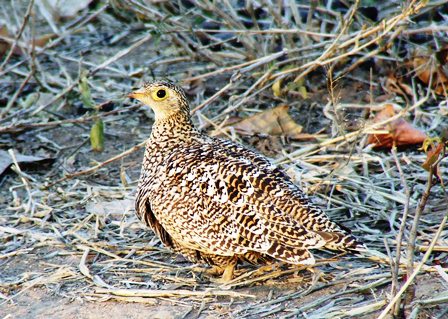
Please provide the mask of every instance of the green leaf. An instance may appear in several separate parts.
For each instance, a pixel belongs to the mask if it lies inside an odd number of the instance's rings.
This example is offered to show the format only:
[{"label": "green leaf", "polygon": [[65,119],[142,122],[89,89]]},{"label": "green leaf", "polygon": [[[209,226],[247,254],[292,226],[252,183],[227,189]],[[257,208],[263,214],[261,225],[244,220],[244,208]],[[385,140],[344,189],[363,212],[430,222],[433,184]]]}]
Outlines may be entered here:
[{"label": "green leaf", "polygon": [[94,124],[91,129],[90,134],[90,139],[92,150],[99,152],[102,152],[104,149],[104,124],[102,120],[98,119]]},{"label": "green leaf", "polygon": [[272,88],[273,92],[276,97],[280,97],[282,94],[281,83],[282,85],[282,79],[280,79],[273,83]]},{"label": "green leaf", "polygon": [[79,84],[79,89],[81,96],[80,95],[81,100],[86,107],[90,108],[94,108],[94,103],[91,96],[91,93],[87,78],[85,72],[82,72]]},{"label": "green leaf", "polygon": [[40,94],[38,93],[30,93],[22,103],[22,107],[26,109],[27,108],[31,107],[33,105],[39,100]]}]

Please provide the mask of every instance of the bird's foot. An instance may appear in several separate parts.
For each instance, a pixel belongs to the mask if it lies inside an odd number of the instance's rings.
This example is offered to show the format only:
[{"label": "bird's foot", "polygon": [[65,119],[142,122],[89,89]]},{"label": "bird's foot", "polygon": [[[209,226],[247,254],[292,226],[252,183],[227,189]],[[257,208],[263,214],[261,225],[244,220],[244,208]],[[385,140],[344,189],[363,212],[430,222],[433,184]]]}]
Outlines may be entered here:
[{"label": "bird's foot", "polygon": [[205,269],[204,273],[211,276],[219,276],[223,274],[224,273],[224,269],[222,267],[216,266],[211,266],[211,268],[209,268]]},{"label": "bird's foot", "polygon": [[[228,265],[223,268],[215,266],[214,267],[215,271],[212,275],[223,275],[219,278],[213,277],[210,278],[210,281],[217,284],[226,284],[230,282],[233,279],[234,273],[235,264],[233,263]],[[213,270],[213,267],[212,269],[209,270]]]},{"label": "bird's foot", "polygon": [[318,282],[320,281],[326,283],[330,282],[332,278],[331,279],[331,275],[327,275],[322,271],[317,268],[313,267],[308,267],[305,269],[312,273],[312,285],[314,285]]}]

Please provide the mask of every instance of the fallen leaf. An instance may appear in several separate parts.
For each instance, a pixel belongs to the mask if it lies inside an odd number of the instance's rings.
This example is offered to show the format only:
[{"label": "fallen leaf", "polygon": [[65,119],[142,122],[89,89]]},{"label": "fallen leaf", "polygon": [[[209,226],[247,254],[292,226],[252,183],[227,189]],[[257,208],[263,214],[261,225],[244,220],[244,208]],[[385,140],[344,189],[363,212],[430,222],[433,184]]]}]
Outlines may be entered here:
[{"label": "fallen leaf", "polygon": [[307,89],[305,85],[305,78],[301,77],[299,77],[294,80],[295,81],[290,82],[287,86],[288,91],[298,91],[300,95],[303,99],[307,99],[308,97],[308,93]]},{"label": "fallen leaf", "polygon": [[[4,25],[0,27],[0,57],[1,57],[7,53],[11,47],[12,43],[14,42],[14,38],[10,36],[9,32],[6,26]],[[16,46],[13,51],[14,56],[15,55],[19,55],[23,54],[23,52],[19,45],[16,45]]]},{"label": "fallen leaf", "polygon": [[[18,153],[15,153],[15,155],[16,159],[19,164],[23,163],[24,164],[33,164],[51,161],[52,163],[53,159],[51,158],[46,158],[34,156],[27,155],[23,155]],[[13,161],[10,155],[7,151],[1,150],[0,151],[0,175],[2,175],[13,163]]]},{"label": "fallen leaf", "polygon": [[280,153],[283,147],[281,139],[277,136],[274,136],[257,134],[245,137],[244,142],[252,146],[263,154],[269,157],[274,157]]},{"label": "fallen leaf", "polygon": [[45,34],[39,37],[34,40],[34,45],[37,47],[43,47],[49,42],[52,40],[57,38],[58,36],[59,35],[52,33],[48,33],[50,34]]},{"label": "fallen leaf", "polygon": [[232,124],[232,127],[239,133],[244,135],[265,134],[276,136],[283,135],[292,138],[299,138],[303,128],[292,119],[288,113],[289,106],[283,104],[271,109],[267,110],[244,119],[242,121]]},{"label": "fallen leaf", "polygon": [[98,119],[92,127],[91,130],[90,135],[90,139],[92,150],[98,152],[102,152],[104,149],[104,125],[102,120]]},{"label": "fallen leaf", "polygon": [[[391,148],[394,146],[402,146],[420,144],[427,138],[426,134],[420,130],[414,127],[403,118],[399,118],[387,124],[386,126],[378,129],[389,131],[385,134],[369,134],[367,141],[368,144],[373,144],[375,148]],[[396,115],[392,105],[388,104],[374,118],[373,122],[376,123],[384,121]]]},{"label": "fallen leaf", "polygon": [[404,82],[404,78],[403,77],[397,78],[394,74],[390,73],[387,77],[385,81],[385,85],[384,86],[386,91],[395,93],[397,94],[407,96],[405,95],[411,96],[413,95],[413,91],[411,87],[411,86]]},{"label": "fallen leaf", "polygon": [[0,27],[0,58],[6,53],[10,46],[10,44],[2,38],[8,38],[9,35],[6,26],[4,26],[4,25]]},{"label": "fallen leaf", "polygon": [[434,164],[438,161],[441,155],[445,155],[446,148],[448,144],[446,139],[442,136],[443,137],[429,138],[425,139],[423,143],[422,148],[425,152],[427,156],[425,161],[421,166],[428,172],[432,170],[433,173],[438,179],[443,184],[444,183],[441,172],[440,167],[440,163],[435,166]]},{"label": "fallen leaf", "polygon": [[448,76],[444,69],[444,65],[447,65],[448,46],[445,46],[434,54],[423,54],[414,56],[407,64],[417,76],[421,82],[428,86],[430,85],[432,90],[439,95],[447,95],[448,85]]},{"label": "fallen leaf", "polygon": [[81,100],[86,108],[94,108],[94,103],[91,94],[90,88],[88,82],[87,76],[87,72],[83,71],[81,75],[80,80],[78,87],[80,92],[80,96]]},{"label": "fallen leaf", "polygon": [[282,95],[281,84],[282,84],[282,80],[281,79],[277,80],[272,86],[272,88],[274,95],[274,96],[279,97]]},{"label": "fallen leaf", "polygon": [[445,147],[443,143],[437,143],[437,145],[434,145],[427,149],[426,153],[427,157],[425,161],[422,165],[422,166],[426,171],[430,171],[432,166],[434,165],[439,158],[439,156],[444,148]]},{"label": "fallen leaf", "polygon": [[[14,43],[14,37],[11,36],[6,26],[0,26],[0,57],[6,54],[11,47],[12,43]],[[49,34],[45,34],[39,37],[34,39],[34,45],[37,47],[44,47],[48,42],[57,37],[57,35],[53,33]],[[26,50],[26,47],[30,47],[32,46],[23,41],[19,41],[14,48],[13,53],[15,55],[23,55]]]}]

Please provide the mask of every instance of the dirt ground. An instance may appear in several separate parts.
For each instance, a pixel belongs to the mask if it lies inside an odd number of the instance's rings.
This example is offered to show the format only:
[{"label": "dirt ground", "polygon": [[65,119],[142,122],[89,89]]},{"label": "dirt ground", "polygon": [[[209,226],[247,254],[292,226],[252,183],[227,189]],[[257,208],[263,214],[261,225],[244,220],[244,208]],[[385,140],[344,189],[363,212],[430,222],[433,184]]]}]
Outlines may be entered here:
[{"label": "dirt ground", "polygon": [[[60,7],[36,1],[5,4],[0,17],[0,223],[0,318],[330,318],[377,318],[409,278],[408,247],[415,215],[418,222],[413,270],[418,266],[427,251],[431,252],[413,283],[414,295],[407,294],[394,318],[448,318],[448,229],[444,225],[448,204],[445,184],[448,177],[446,158],[438,167],[432,188],[427,192],[428,171],[421,166],[429,159],[418,143],[405,142],[393,153],[389,147],[375,148],[367,143],[368,135],[380,131],[396,132],[395,141],[409,134],[393,121],[376,127],[375,116],[388,105],[392,105],[398,118],[430,137],[442,137],[432,142],[441,146],[448,127],[448,109],[446,95],[446,35],[448,8],[445,3],[412,1],[400,7],[386,1],[376,8],[367,0],[358,6],[340,1],[320,1],[315,9],[307,2],[299,3],[296,11],[288,4],[231,1],[217,5],[207,1],[68,1]],[[156,236],[142,225],[134,215],[133,202],[143,154],[142,144],[150,134],[154,114],[125,97],[132,89],[151,79],[170,78],[184,87],[192,106],[194,123],[209,134],[220,135],[256,149],[272,158],[336,221],[344,225],[367,245],[369,253],[340,255],[326,251],[314,251],[319,264],[311,270],[279,263],[262,267],[239,265],[235,280],[226,285],[215,284],[203,265],[193,265],[165,249]],[[102,119],[104,144],[101,152],[92,150],[92,127]],[[262,115],[281,105],[289,106],[279,117]],[[420,76],[430,63],[432,78],[430,83]],[[429,195],[427,203],[418,211],[424,194]],[[402,256],[396,268],[393,264],[399,250]],[[399,234],[404,235],[401,247],[396,248]]]}]

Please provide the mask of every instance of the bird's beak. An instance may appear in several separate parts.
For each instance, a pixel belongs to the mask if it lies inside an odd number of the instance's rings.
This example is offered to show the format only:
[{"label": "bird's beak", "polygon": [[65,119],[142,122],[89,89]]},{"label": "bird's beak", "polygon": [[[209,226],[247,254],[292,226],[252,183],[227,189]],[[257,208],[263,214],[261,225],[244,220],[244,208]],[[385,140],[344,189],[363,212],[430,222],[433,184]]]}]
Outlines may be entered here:
[{"label": "bird's beak", "polygon": [[145,90],[142,88],[141,88],[137,90],[128,94],[128,97],[138,99],[140,100],[143,96],[145,94]]}]

